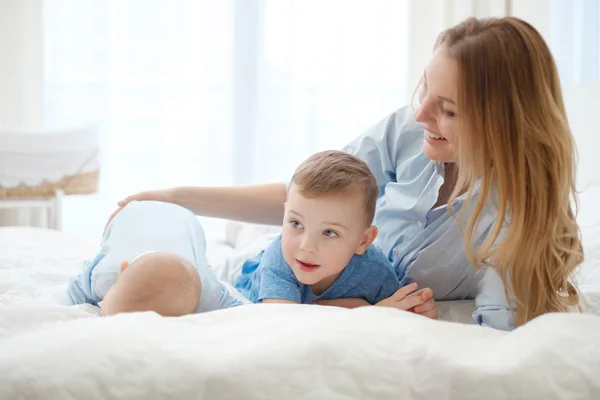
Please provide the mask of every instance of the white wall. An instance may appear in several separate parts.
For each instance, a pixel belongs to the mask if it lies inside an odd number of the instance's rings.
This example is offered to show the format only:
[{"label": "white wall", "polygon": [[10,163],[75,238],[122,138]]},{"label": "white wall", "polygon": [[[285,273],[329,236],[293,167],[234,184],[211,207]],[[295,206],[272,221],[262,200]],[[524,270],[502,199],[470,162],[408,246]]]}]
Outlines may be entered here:
[{"label": "white wall", "polygon": [[[600,82],[576,85],[563,85],[563,93],[571,129],[575,138],[578,152],[578,190],[584,190],[591,185],[600,185],[600,168],[595,164],[600,156],[600,130],[598,126],[597,117],[600,112]],[[549,43],[551,39],[551,7],[550,0],[512,0],[512,10],[511,15],[521,18],[532,24]]]},{"label": "white wall", "polygon": [[510,0],[410,0],[409,33],[410,31],[408,70],[409,77],[408,96],[412,96],[413,92],[423,73],[425,67],[431,56],[436,39],[440,32],[454,25],[471,16],[480,17],[499,17],[507,15],[511,4]]},{"label": "white wall", "polygon": [[511,15],[522,19],[526,21],[536,28],[545,39],[549,41],[550,33],[550,9],[551,7],[550,0],[511,0]]},{"label": "white wall", "polygon": [[598,162],[600,155],[600,129],[598,123],[598,116],[600,112],[600,82],[595,84],[575,85],[567,85],[563,87],[564,97],[570,126],[576,141],[578,152],[578,190],[584,190],[591,185],[600,185],[600,168]]}]

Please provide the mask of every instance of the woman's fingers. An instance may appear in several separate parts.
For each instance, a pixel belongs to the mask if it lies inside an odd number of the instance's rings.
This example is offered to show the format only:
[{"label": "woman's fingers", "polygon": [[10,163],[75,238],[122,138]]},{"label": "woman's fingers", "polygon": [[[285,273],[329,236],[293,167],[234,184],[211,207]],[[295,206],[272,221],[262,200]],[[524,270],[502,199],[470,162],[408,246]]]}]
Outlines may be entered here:
[{"label": "woman's fingers", "polygon": [[117,203],[119,207],[123,208],[124,207],[130,202],[136,199],[135,198],[134,194],[132,197],[131,195],[121,200]]},{"label": "woman's fingers", "polygon": [[109,216],[108,220],[105,225],[104,230],[105,231],[112,220],[123,208],[124,207],[119,207]]},{"label": "woman's fingers", "polygon": [[118,202],[118,205],[122,208],[126,206],[129,202],[136,201],[147,201],[145,200],[152,201],[150,200],[157,201],[163,201],[168,202],[168,190],[154,190],[150,191],[139,192],[128,196]]}]

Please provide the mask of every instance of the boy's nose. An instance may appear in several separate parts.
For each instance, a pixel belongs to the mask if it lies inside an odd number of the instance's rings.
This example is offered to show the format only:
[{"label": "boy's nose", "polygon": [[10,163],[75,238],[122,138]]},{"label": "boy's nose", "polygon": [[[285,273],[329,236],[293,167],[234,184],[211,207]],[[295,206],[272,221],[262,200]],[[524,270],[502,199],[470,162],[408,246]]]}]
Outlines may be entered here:
[{"label": "boy's nose", "polygon": [[316,244],[314,240],[307,235],[306,236],[305,234],[300,243],[300,250],[307,253],[312,253],[316,252]]}]

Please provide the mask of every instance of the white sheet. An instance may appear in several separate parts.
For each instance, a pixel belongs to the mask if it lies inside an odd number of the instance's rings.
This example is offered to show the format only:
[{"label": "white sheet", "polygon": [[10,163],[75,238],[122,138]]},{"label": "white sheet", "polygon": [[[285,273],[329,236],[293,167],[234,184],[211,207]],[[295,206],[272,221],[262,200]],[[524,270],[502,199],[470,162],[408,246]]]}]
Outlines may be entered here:
[{"label": "white sheet", "polygon": [[[150,313],[124,315],[111,318],[97,318],[97,308],[85,305],[68,308],[55,305],[70,277],[80,269],[81,261],[95,252],[97,244],[48,230],[25,228],[0,228],[0,399],[43,398],[51,399],[242,398],[252,399],[323,398],[385,399],[390,398],[541,398],[600,398],[600,318],[593,315],[574,314],[546,315],[509,334],[471,325],[429,320],[411,314],[376,308],[349,310],[310,306],[258,305],[175,319],[163,318]],[[588,311],[600,314],[600,212],[596,211],[600,189],[583,195],[581,221],[587,260],[579,276],[588,300]],[[246,255],[253,254],[275,233],[264,228],[233,224],[229,226],[225,243],[211,241],[209,257],[224,277],[232,276]],[[471,322],[472,301],[440,304],[443,319]]]}]

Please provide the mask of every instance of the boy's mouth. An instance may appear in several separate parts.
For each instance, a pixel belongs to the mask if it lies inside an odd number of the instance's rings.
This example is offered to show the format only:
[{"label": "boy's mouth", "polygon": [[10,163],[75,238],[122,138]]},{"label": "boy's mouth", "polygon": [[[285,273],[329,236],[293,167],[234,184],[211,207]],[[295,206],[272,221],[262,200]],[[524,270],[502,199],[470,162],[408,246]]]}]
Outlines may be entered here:
[{"label": "boy's mouth", "polygon": [[306,272],[312,272],[319,268],[319,265],[299,260],[296,260],[299,268],[303,271]]}]

